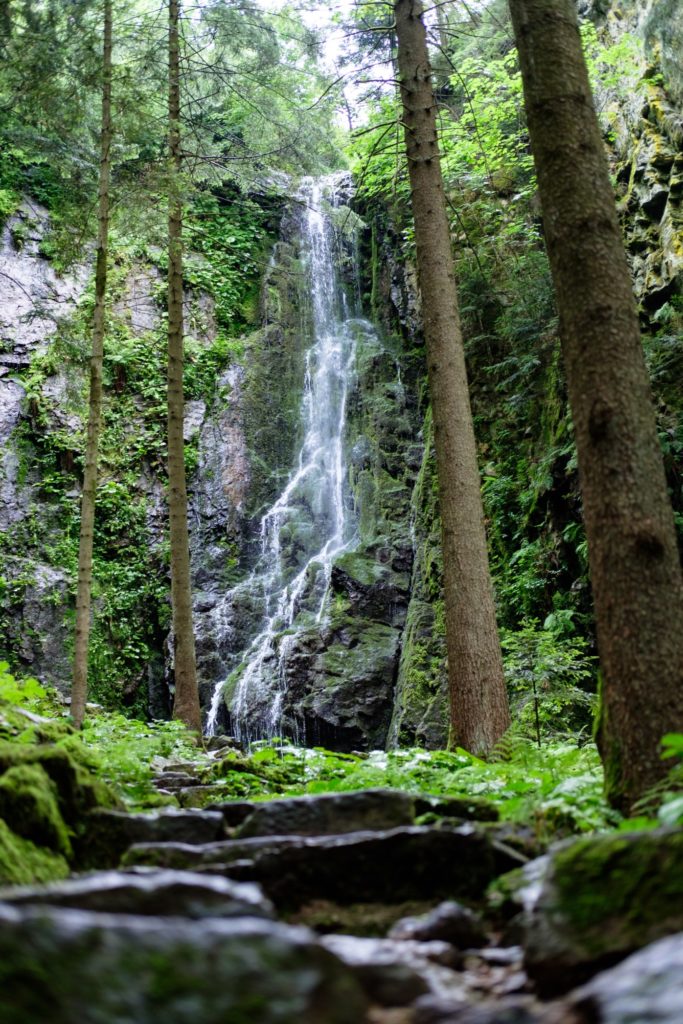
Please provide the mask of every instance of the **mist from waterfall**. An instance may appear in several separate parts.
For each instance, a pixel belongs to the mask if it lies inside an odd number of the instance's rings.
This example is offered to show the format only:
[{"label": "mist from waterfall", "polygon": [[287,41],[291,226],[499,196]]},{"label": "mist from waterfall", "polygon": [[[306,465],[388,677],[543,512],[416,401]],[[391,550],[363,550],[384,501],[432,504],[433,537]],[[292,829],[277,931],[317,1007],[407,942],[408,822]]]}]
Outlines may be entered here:
[{"label": "mist from waterfall", "polygon": [[[215,732],[227,683],[234,683],[230,712],[233,733],[242,741],[281,735],[287,659],[296,640],[294,621],[304,605],[309,622],[324,622],[333,561],[353,546],[356,536],[355,518],[349,508],[344,442],[349,381],[354,363],[358,315],[356,298],[348,296],[337,264],[341,250],[329,209],[339,205],[339,176],[320,179],[304,178],[297,196],[301,211],[301,258],[310,298],[310,327],[312,343],[306,354],[301,414],[303,439],[295,466],[281,494],[260,519],[260,557],[250,575],[225,596],[228,604],[246,594],[263,608],[259,631],[242,654],[237,669],[215,687],[206,726],[209,736]],[[302,552],[295,565],[286,555],[283,539],[296,530]]]}]

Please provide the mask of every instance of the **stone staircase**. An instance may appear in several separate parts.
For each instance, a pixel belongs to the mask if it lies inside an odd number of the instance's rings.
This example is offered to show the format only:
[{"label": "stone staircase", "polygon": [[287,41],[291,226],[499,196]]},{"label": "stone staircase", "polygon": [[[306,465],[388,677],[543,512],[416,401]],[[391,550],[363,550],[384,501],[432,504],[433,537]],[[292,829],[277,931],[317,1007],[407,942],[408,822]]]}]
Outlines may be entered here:
[{"label": "stone staircase", "polygon": [[[84,873],[59,884],[0,892],[0,1018],[4,1024],[30,1024],[47,1019],[56,1024],[321,1024],[585,1024],[589,1021],[624,1024],[628,1018],[581,1014],[580,1004],[540,1004],[525,972],[517,932],[487,911],[486,889],[495,878],[526,863],[529,837],[497,822],[489,804],[414,796],[386,789],[269,800],[263,803],[236,801],[204,808],[165,808],[148,815],[99,810],[91,813],[78,851]],[[187,766],[174,765],[159,777],[160,789],[183,790],[194,776]],[[673,1024],[676,1016],[651,1018]]]}]

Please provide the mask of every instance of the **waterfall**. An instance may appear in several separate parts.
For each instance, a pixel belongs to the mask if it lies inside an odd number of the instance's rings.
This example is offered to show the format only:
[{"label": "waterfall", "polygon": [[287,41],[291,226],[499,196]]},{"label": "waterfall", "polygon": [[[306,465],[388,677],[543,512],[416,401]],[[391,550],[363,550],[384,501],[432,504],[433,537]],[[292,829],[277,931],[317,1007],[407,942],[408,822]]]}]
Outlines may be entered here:
[{"label": "waterfall", "polygon": [[[348,383],[355,356],[357,298],[348,299],[336,262],[340,252],[329,210],[338,205],[337,187],[340,178],[331,177],[319,180],[305,178],[296,197],[301,207],[301,252],[310,300],[310,327],[312,343],[306,354],[301,413],[303,439],[293,471],[280,495],[262,517],[260,527],[260,558],[250,575],[225,596],[227,603],[248,593],[262,612],[258,631],[240,657],[239,665],[228,680],[235,684],[230,708],[233,732],[244,741],[281,734],[287,660],[296,639],[293,622],[304,608],[309,619],[320,624],[324,621],[333,561],[353,545],[357,529],[346,499],[347,471],[344,448]],[[227,680],[216,685],[207,721],[207,734],[214,734]],[[284,554],[283,539],[296,529],[302,551],[295,566]]]}]

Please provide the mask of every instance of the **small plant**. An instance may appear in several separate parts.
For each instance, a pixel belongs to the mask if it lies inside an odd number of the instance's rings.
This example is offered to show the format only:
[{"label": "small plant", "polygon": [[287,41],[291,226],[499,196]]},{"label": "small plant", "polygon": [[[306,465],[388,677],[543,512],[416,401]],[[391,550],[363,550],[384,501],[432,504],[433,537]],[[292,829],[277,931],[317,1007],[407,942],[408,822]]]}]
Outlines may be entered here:
[{"label": "small plant", "polygon": [[9,663],[2,661],[0,665],[0,702],[22,708],[38,714],[54,714],[57,707],[56,695],[40,684],[35,678],[29,677],[18,679],[10,671]]},{"label": "small plant", "polygon": [[501,641],[513,715],[519,724],[532,731],[540,748],[543,736],[560,736],[587,730],[590,725],[595,702],[595,694],[589,689],[595,673],[595,658],[588,653],[588,640],[572,633],[571,612],[560,610],[548,616],[541,629],[538,620],[526,619],[519,630],[504,630]]}]

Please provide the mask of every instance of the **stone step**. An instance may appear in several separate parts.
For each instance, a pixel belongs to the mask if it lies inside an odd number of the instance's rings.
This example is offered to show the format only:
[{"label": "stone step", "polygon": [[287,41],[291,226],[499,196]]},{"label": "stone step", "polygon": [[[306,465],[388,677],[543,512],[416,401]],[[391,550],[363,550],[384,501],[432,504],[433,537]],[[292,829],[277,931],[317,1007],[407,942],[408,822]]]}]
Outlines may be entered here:
[{"label": "stone step", "polygon": [[165,808],[159,812],[132,814],[120,811],[94,810],[85,817],[85,829],[77,844],[77,863],[83,868],[96,868],[117,867],[124,852],[135,843],[152,843],[175,842],[187,844],[205,844],[221,839],[226,835],[223,815],[216,811],[188,809]]},{"label": "stone step", "polygon": [[106,914],[58,907],[9,905],[0,903],[0,1019],[5,1024],[34,1024],[48,1020],[64,1024],[161,1024],[224,1024],[243,1021],[258,1024],[357,1024],[367,1020],[368,999],[350,969],[307,930],[253,917],[192,920]]},{"label": "stone step", "polygon": [[250,883],[238,883],[222,877],[175,871],[115,871],[99,872],[44,886],[23,887],[0,890],[0,900],[15,906],[33,905],[66,907],[102,913],[167,917],[184,917],[194,919],[209,917],[228,918],[247,916],[270,918],[274,916],[273,908],[258,886]]},{"label": "stone step", "polygon": [[394,903],[410,900],[482,897],[487,885],[498,875],[519,865],[512,852],[490,840],[484,832],[471,826],[434,828],[412,826],[377,832],[364,831],[342,835],[308,837],[292,836],[245,838],[194,846],[180,843],[143,843],[134,845],[124,857],[123,864],[198,870],[226,874],[238,880],[258,881],[278,908],[294,909],[313,899],[324,898],[343,904],[362,902]]},{"label": "stone step", "polygon": [[179,790],[185,787],[197,786],[197,779],[195,775],[185,772],[178,772],[164,771],[154,776],[153,783],[158,789],[169,791]]},{"label": "stone step", "polygon": [[364,831],[380,831],[413,824],[416,815],[415,800],[411,795],[398,790],[372,789],[359,791],[300,796],[286,799],[276,799],[255,805],[249,815],[236,830],[235,838],[280,835],[330,835]]}]

